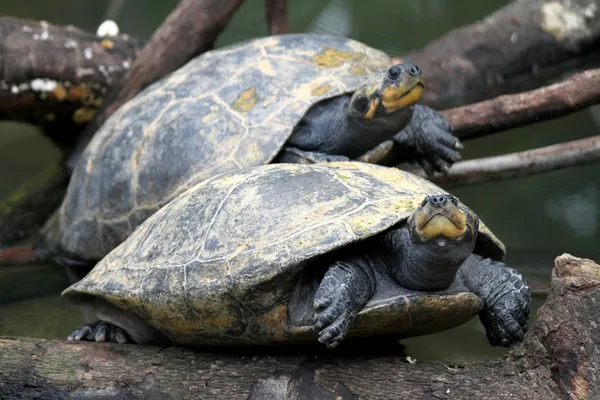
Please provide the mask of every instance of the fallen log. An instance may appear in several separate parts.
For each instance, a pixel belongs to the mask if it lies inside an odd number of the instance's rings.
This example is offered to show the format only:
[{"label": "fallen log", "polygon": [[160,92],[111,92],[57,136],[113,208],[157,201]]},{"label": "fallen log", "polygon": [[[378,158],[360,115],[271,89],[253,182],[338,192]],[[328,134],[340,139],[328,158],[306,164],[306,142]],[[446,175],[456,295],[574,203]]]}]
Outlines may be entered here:
[{"label": "fallen log", "polygon": [[170,347],[85,343],[8,337],[0,338],[0,398],[23,399],[41,398],[48,399],[76,398],[181,399],[368,399],[565,399],[578,400],[600,398],[600,382],[596,378],[600,364],[600,339],[593,321],[600,321],[600,266],[589,260],[564,254],[556,258],[552,276],[552,287],[546,302],[538,311],[536,325],[521,344],[516,345],[504,358],[480,362],[458,362],[448,365],[433,361],[415,361],[390,353],[394,350],[389,346],[378,354],[342,346],[334,351],[317,350],[292,353],[292,348],[264,350],[214,351]]},{"label": "fallen log", "polygon": [[425,71],[428,85],[422,100],[433,108],[444,108],[479,101],[502,94],[513,93],[532,89],[559,77],[565,73],[600,65],[600,0],[515,0],[478,22],[457,28],[430,43],[423,48],[399,57],[414,61]]}]

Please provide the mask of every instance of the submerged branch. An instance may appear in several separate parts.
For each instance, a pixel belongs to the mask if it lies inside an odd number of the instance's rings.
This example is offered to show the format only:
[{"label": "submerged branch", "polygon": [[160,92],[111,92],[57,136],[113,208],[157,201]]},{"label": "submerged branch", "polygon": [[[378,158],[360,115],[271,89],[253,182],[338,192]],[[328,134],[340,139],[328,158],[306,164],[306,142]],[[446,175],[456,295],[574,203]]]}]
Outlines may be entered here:
[{"label": "submerged branch", "polygon": [[[446,187],[473,184],[526,176],[546,172],[578,165],[583,165],[600,161],[600,135],[592,137],[554,145],[526,151],[513,153],[492,157],[469,160],[456,163],[446,174],[437,174],[433,177],[427,178],[436,183],[442,184]],[[425,177],[424,173],[419,170],[411,170],[410,172]]]},{"label": "submerged branch", "polygon": [[536,315],[536,325],[522,343],[513,347],[508,356],[489,361],[462,362],[450,365],[439,362],[417,360],[411,364],[394,352],[396,347],[387,342],[376,352],[370,350],[371,345],[377,350],[377,338],[343,349],[314,351],[291,347],[270,349],[232,349],[194,350],[190,348],[67,342],[55,340],[16,338],[0,338],[0,398],[82,398],[243,399],[329,400],[340,399],[523,399],[538,400],[599,398],[600,386],[596,377],[596,367],[600,361],[600,354],[594,350],[600,346],[600,337],[590,321],[600,320],[600,295],[599,266],[592,261],[564,254],[556,258],[549,296]]}]

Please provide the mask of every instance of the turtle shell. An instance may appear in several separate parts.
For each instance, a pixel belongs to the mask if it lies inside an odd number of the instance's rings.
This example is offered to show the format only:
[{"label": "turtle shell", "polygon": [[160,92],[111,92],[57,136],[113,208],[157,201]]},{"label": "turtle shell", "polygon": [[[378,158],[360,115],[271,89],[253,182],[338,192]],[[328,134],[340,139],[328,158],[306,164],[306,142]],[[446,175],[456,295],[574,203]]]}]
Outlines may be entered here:
[{"label": "turtle shell", "polygon": [[[138,315],[179,344],[266,344],[315,340],[305,327],[292,326],[288,320],[287,301],[300,273],[307,267],[318,264],[322,256],[373,236],[405,220],[427,195],[448,193],[429,181],[398,169],[357,162],[319,164],[274,164],[230,172],[204,181],[179,196],[140,225],[131,236],[99,262],[87,276],[63,292],[66,298],[79,303],[99,298]],[[482,303],[475,294],[434,295],[400,290],[393,299],[373,299],[359,314],[349,335],[369,335],[391,333],[398,335],[411,335],[443,330],[468,320],[481,309]],[[499,261],[504,257],[504,246],[481,222],[476,252]]]},{"label": "turtle shell", "polygon": [[88,259],[99,259],[128,236],[136,226],[178,194],[197,183],[223,172],[269,163],[276,156],[308,109],[319,101],[354,91],[370,74],[378,72],[392,64],[389,55],[348,38],[313,34],[290,34],[262,38],[210,51],[192,60],[180,69],[145,89],[111,116],[96,134],[82,155],[74,171],[68,191],[59,213],[60,246],[67,254],[84,256]]}]

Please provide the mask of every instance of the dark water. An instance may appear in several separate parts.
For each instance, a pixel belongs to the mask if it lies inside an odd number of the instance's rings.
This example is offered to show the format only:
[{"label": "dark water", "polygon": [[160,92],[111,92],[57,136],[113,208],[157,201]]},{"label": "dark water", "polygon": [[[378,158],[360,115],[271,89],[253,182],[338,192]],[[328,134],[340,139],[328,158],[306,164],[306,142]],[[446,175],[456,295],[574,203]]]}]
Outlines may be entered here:
[{"label": "dark water", "polygon": [[[597,246],[600,196],[600,166],[595,164],[530,177],[455,189],[454,193],[475,210],[508,247],[507,262],[522,271],[527,278],[548,283],[554,258],[564,252],[600,260],[600,250]],[[315,31],[346,35],[394,54],[399,54],[421,46],[456,26],[475,21],[507,2],[501,1],[474,2],[470,0],[334,0],[328,3],[318,0],[290,1],[291,28],[293,32]],[[68,283],[62,271],[48,266],[0,269],[0,335],[16,335],[55,338],[64,338],[79,321],[79,315],[75,309],[61,301],[58,294]],[[467,142],[463,157],[471,158],[524,150],[599,134],[600,111],[591,109],[554,121],[546,122]],[[19,184],[49,163],[58,159],[59,153],[31,127],[3,122],[0,126],[0,196],[5,196]],[[112,16],[110,6],[118,6],[120,1],[55,0],[51,2],[36,0],[0,2],[0,14],[35,19],[45,19],[56,24],[72,24],[93,32],[107,14]],[[505,350],[489,347],[482,327],[476,318],[467,324],[444,333],[404,341],[414,358],[465,359],[491,358],[502,354]],[[140,37],[148,37],[178,1],[172,0],[124,0],[117,18],[121,31]],[[264,34],[263,13],[264,0],[247,0],[218,42],[218,46]]]}]

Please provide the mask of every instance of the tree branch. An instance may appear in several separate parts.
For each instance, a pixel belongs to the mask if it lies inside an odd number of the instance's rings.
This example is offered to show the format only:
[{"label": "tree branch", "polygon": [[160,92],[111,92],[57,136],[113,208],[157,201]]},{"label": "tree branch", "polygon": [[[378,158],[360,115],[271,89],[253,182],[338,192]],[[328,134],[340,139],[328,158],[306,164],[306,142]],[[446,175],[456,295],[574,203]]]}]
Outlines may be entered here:
[{"label": "tree branch", "polygon": [[[600,161],[600,135],[592,137],[549,146],[527,151],[513,153],[492,157],[469,160],[457,163],[445,174],[439,174],[427,179],[447,187],[480,183],[527,176],[573,166],[587,164]],[[424,173],[419,170],[413,170],[409,172],[425,177]]]},{"label": "tree branch", "polygon": [[275,35],[288,33],[289,29],[288,13],[287,4],[287,0],[265,0],[266,6],[267,23],[268,27],[268,33],[271,35]]},{"label": "tree branch", "polygon": [[131,65],[143,43],[126,35],[108,38],[102,38],[71,26],[56,26],[43,21],[39,22],[3,17],[0,21],[0,120],[11,120],[25,122],[40,126],[60,145],[70,146],[103,100],[109,87],[114,84]]},{"label": "tree branch", "polygon": [[429,86],[423,95],[423,102],[435,108],[442,108],[479,101],[502,94],[519,92],[537,87],[567,72],[598,64],[600,60],[600,0],[516,0],[480,21],[453,30],[419,50],[400,57],[415,61],[424,72]]},{"label": "tree branch", "polygon": [[76,149],[67,162],[68,166],[72,168],[81,151],[85,148],[99,127],[122,105],[131,99],[146,87],[156,80],[176,70],[193,58],[213,48],[216,39],[241,4],[244,0],[181,0],[175,9],[171,12],[152,36],[150,40],[141,51],[130,69],[123,78],[122,85],[118,86],[110,93],[108,101],[104,105],[94,116],[78,139]]},{"label": "tree branch", "polygon": [[[467,362],[451,365],[421,360],[411,363],[393,353],[393,346],[375,353],[358,346],[330,350],[311,350],[289,347],[269,350],[249,349],[193,350],[189,348],[66,342],[55,340],[0,338],[0,397],[15,399],[48,398],[83,398],[238,399],[310,399],[319,400],[350,399],[505,399],[512,398],[536,400],[599,398],[600,384],[596,378],[600,355],[596,350],[600,344],[600,337],[589,321],[600,321],[600,279],[600,267],[592,261],[564,254],[556,258],[552,278],[552,288],[545,304],[538,310],[536,325],[521,344],[516,345],[507,356],[493,361]],[[376,345],[374,340],[361,343]]]},{"label": "tree branch", "polygon": [[557,118],[589,107],[600,102],[600,69],[591,69],[574,75],[561,82],[534,90],[512,95],[504,95],[488,100],[443,111],[441,112],[455,128],[457,136],[464,140],[478,137],[526,125]]}]

